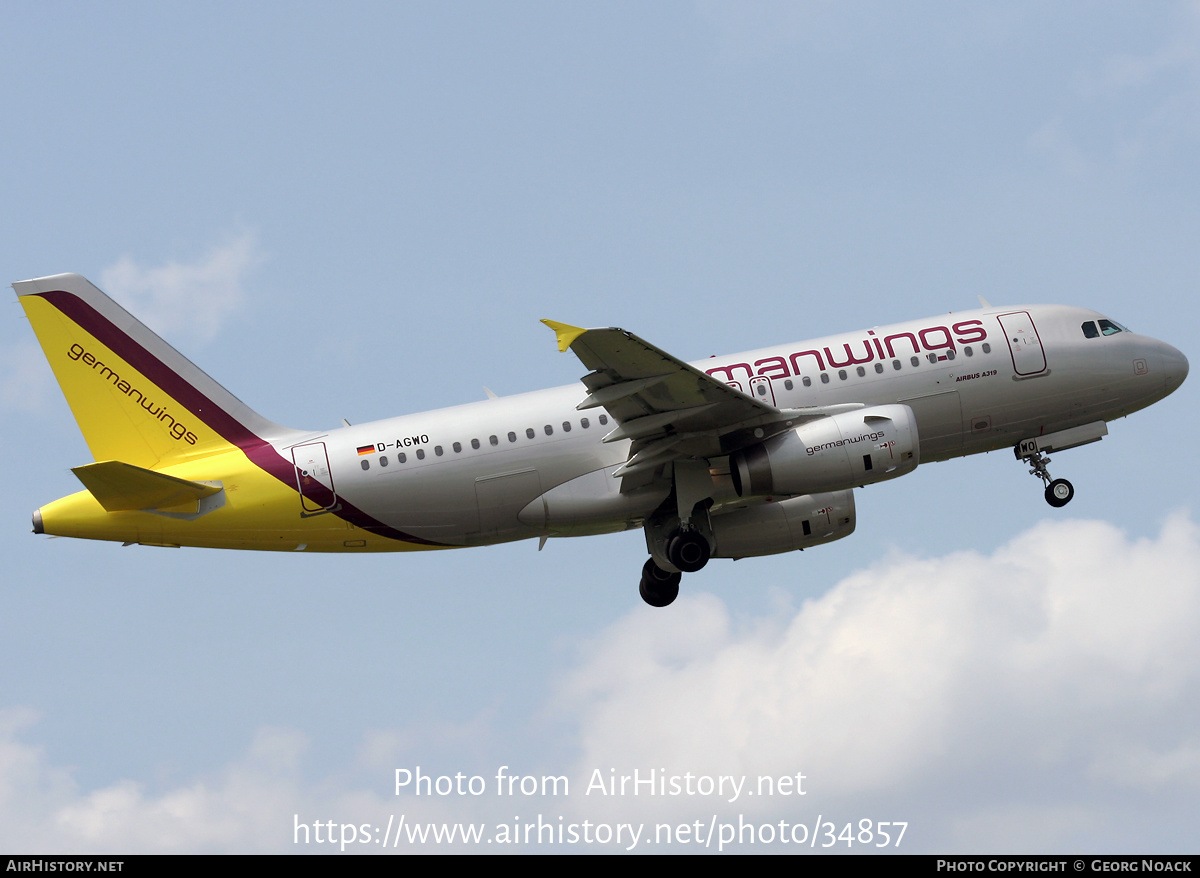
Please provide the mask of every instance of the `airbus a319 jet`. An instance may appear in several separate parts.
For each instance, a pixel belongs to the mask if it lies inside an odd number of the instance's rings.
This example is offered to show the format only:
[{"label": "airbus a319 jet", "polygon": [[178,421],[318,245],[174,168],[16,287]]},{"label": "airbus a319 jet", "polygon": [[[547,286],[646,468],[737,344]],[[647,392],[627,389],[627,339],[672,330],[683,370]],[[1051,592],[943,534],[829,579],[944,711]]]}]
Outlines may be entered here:
[{"label": "airbus a319 jet", "polygon": [[687,364],[621,328],[585,329],[547,320],[561,351],[572,351],[587,370],[581,384],[326,430],[287,429],[255,413],[80,275],[63,274],[13,284],[95,460],[72,469],[86,489],[34,511],[34,532],[145,545],[317,552],[405,551],[486,545],[522,539],[591,535],[643,528],[649,555],[641,571],[640,594],[652,606],[665,606],[677,597],[682,574],[700,570],[712,558],[746,558],[807,548],[848,536],[855,528],[854,488],[902,476],[924,463],[1009,447],[1044,486],[1046,501],[1058,508],[1073,499],[1071,483],[1050,476],[1046,454],[1100,440],[1108,421],[1145,408],[1176,390],[1189,372],[1181,352],[1088,309],[1063,306],[989,307]]}]

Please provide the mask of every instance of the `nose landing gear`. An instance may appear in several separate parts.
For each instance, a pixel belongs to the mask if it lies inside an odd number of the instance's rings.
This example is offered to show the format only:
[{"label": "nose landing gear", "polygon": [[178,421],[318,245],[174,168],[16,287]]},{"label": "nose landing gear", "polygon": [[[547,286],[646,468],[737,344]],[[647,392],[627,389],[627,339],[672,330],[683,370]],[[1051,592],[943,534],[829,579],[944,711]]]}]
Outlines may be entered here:
[{"label": "nose landing gear", "polygon": [[1018,446],[1016,450],[1018,458],[1031,465],[1030,473],[1040,478],[1045,486],[1045,500],[1051,507],[1060,508],[1070,502],[1074,495],[1074,489],[1071,483],[1065,479],[1053,479],[1048,471],[1048,464],[1052,461],[1038,450],[1033,450],[1021,455],[1022,448]]},{"label": "nose landing gear", "polygon": [[1048,504],[1057,508],[1065,506],[1074,497],[1074,489],[1070,482],[1064,479],[1053,479],[1046,468],[1051,460],[1042,453],[1048,451],[1057,452],[1098,441],[1107,435],[1107,425],[1103,420],[1067,429],[1022,440],[1013,448],[1015,457],[1031,466],[1030,473],[1040,478],[1045,486],[1045,498]]}]

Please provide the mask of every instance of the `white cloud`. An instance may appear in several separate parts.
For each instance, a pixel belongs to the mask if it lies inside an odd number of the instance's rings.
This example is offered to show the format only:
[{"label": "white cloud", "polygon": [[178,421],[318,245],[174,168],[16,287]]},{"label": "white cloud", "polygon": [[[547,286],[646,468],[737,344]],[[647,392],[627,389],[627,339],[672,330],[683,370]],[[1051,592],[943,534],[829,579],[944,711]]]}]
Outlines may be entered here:
[{"label": "white cloud", "polygon": [[169,262],[159,267],[143,267],[127,254],[101,272],[100,287],[160,335],[187,330],[203,341],[211,340],[217,333],[223,320],[240,307],[244,295],[242,287],[244,276],[263,259],[253,232],[245,231],[225,244],[214,247],[199,261],[192,263]]},{"label": "white cloud", "polygon": [[[154,268],[142,267],[127,255],[101,272],[100,287],[158,333],[176,335],[187,333],[202,341],[209,341],[217,334],[223,320],[240,308],[244,296],[243,279],[263,259],[253,232],[243,232],[225,244],[212,248],[200,261],[185,264],[173,262]],[[0,351],[0,407],[10,410],[35,411],[58,394],[51,371],[39,346],[31,336]]]},{"label": "white cloud", "polygon": [[45,841],[53,836],[53,829],[45,825],[45,819],[58,803],[69,800],[75,794],[75,786],[67,770],[47,765],[43,752],[39,748],[21,743],[18,738],[23,731],[35,725],[39,717],[36,711],[28,708],[0,709],[0,814],[3,826],[0,830],[0,844],[9,851],[38,850]]},{"label": "white cloud", "polygon": [[37,714],[23,708],[0,712],[0,847],[13,852],[105,852],[258,851],[281,849],[285,826],[282,818],[305,799],[298,783],[298,759],[306,744],[298,732],[262,729],[247,753],[212,779],[198,780],[155,797],[132,780],[121,780],[91,792],[81,792],[68,770],[51,764],[41,749],[20,741],[20,733],[35,725]]},{"label": "white cloud", "polygon": [[[415,820],[497,824],[528,820],[646,821],[649,835],[658,823],[703,820],[811,823],[819,814],[841,826],[864,819],[908,822],[905,851],[1171,851],[1188,842],[1170,824],[1200,806],[1200,529],[1184,515],[1174,515],[1154,539],[1133,540],[1108,523],[1079,521],[1040,524],[989,555],[965,552],[925,560],[898,554],[851,575],[798,609],[782,606],[771,616],[739,623],[713,595],[685,596],[665,612],[640,608],[598,635],[556,687],[554,723],[566,715],[577,729],[573,764],[538,769],[571,776],[570,797],[514,799],[488,796],[391,796],[392,768],[424,764],[434,748],[429,728],[369,731],[357,753],[316,781],[305,778],[306,738],[294,730],[263,729],[245,754],[218,771],[155,794],[125,778],[87,792],[27,738],[37,716],[28,710],[0,712],[0,848],[44,852],[329,851],[328,845],[293,845],[294,821],[383,826],[390,815]],[[732,804],[715,797],[588,796],[583,793],[593,771],[749,776],[805,776],[806,796],[744,796]],[[491,724],[487,715],[449,735],[463,739],[447,762],[477,760],[478,723]]]},{"label": "white cloud", "polygon": [[[1116,810],[1124,836],[1094,835],[1115,850],[1152,828],[1151,818],[1127,799],[1136,792],[1171,797],[1193,813],[1200,796],[1200,733],[1195,719],[1200,712],[1200,533],[1184,516],[1175,516],[1156,540],[1132,541],[1110,524],[1078,521],[1040,525],[988,556],[962,552],[933,560],[896,556],[851,576],[786,619],[741,629],[711,595],[681,599],[667,625],[649,612],[634,614],[598,637],[585,660],[561,685],[562,702],[580,717],[582,754],[575,775],[583,778],[594,768],[665,769],[667,773],[781,775],[804,771],[812,792],[805,802],[759,799],[742,803],[738,811],[760,814],[861,813],[922,824],[912,844],[997,850],[1033,845],[1061,850],[1095,834]],[[685,819],[713,809],[711,803],[682,799],[622,802],[626,814]],[[1040,828],[1032,833],[981,835],[988,814],[1001,812]],[[1047,833],[1045,817],[1053,812],[1063,829]]]},{"label": "white cloud", "polygon": [[210,780],[200,780],[157,797],[147,794],[140,784],[125,780],[69,802],[55,811],[55,823],[66,837],[78,839],[87,849],[160,851],[259,850],[275,848],[286,827],[280,819],[303,798],[298,781],[299,759],[307,745],[302,735],[292,730],[264,729],[259,732],[246,755]]},{"label": "white cloud", "polygon": [[[403,816],[410,826],[452,826],[459,822],[486,822],[490,827],[512,818],[511,804],[491,798],[393,796],[394,768],[403,761],[370,765],[368,786],[356,786],[352,769],[307,781],[303,769],[309,743],[305,735],[290,728],[261,728],[245,753],[217,771],[156,793],[132,779],[119,779],[92,791],[81,790],[69,769],[52,764],[42,748],[22,741],[36,725],[38,714],[27,708],[0,709],[0,849],[16,853],[331,853],[342,849],[335,839],[344,839],[346,853],[382,853],[379,835],[364,843],[363,824],[381,828]],[[413,840],[403,833],[399,845],[388,845],[387,852],[435,852],[455,849],[456,843]],[[369,732],[365,737],[365,749],[390,746],[387,733]]]}]

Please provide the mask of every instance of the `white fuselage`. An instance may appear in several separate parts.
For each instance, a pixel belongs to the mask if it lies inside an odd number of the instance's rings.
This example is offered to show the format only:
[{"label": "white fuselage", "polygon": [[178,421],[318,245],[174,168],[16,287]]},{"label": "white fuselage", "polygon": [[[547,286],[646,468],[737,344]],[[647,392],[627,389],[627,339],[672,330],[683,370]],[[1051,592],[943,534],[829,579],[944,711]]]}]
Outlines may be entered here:
[{"label": "white fuselage", "polygon": [[[1086,336],[1083,326],[1104,320],[1097,312],[1067,306],[1023,306],[970,311],[701,361],[691,365],[771,406],[787,410],[844,403],[909,405],[916,417],[921,463],[1011,446],[1024,439],[1126,415],[1168,395],[1186,376],[1187,360],[1168,344],[1127,331]],[[373,422],[275,443],[283,457],[313,460],[332,492],[395,529],[441,545],[474,545],[540,536],[615,531],[639,525],[665,497],[663,489],[623,494],[612,471],[629,457],[629,441],[602,442],[617,425],[602,409],[576,410],[587,391],[580,384]],[[547,517],[544,498],[554,491],[554,515]],[[716,509],[733,494],[716,488]],[[713,460],[716,481],[722,463]]]}]

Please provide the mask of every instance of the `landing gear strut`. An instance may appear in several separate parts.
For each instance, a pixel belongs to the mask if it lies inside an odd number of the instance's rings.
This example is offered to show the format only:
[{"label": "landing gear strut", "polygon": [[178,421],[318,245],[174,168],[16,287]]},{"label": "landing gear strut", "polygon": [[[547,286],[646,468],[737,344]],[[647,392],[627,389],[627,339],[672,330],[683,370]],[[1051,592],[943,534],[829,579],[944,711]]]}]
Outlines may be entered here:
[{"label": "landing gear strut", "polygon": [[1052,461],[1036,449],[1023,455],[1019,446],[1016,453],[1020,459],[1031,465],[1030,473],[1040,478],[1045,486],[1045,498],[1047,503],[1053,507],[1058,508],[1065,506],[1074,497],[1074,489],[1071,483],[1064,479],[1053,479],[1048,471],[1048,464]]},{"label": "landing gear strut", "polygon": [[664,607],[673,602],[678,595],[682,574],[679,572],[671,573],[658,567],[653,558],[649,558],[643,568],[639,590],[641,596],[646,603],[654,607]]},{"label": "landing gear strut", "polygon": [[688,522],[681,521],[674,509],[667,507],[649,518],[644,525],[647,549],[650,556],[642,570],[640,589],[641,596],[650,606],[660,607],[667,606],[677,597],[682,574],[693,574],[706,566],[712,554],[714,542],[708,525],[707,506],[699,510],[702,514],[691,518]]}]

